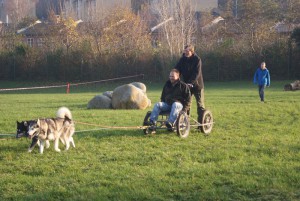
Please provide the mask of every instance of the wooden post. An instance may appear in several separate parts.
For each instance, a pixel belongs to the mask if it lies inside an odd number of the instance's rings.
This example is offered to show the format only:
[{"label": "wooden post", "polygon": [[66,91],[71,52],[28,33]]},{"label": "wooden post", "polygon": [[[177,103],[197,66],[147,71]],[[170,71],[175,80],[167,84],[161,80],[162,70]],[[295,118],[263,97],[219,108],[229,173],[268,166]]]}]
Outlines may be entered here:
[{"label": "wooden post", "polygon": [[69,94],[70,90],[70,83],[67,83],[67,88],[66,93]]}]

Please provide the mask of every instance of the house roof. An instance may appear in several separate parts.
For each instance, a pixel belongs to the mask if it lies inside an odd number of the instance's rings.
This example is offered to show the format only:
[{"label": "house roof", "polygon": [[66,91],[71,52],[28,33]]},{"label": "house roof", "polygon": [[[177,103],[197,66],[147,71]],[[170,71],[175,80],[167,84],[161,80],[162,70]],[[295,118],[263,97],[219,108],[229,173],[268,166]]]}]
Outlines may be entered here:
[{"label": "house roof", "polygon": [[221,21],[225,20],[223,17],[219,16],[217,17],[213,20],[204,26],[200,28],[202,29],[200,30],[204,31],[208,30],[216,25]]},{"label": "house roof", "polygon": [[299,24],[287,23],[283,22],[279,22],[274,25],[276,26],[271,27],[276,30],[277,33],[291,33],[295,28],[300,27],[300,22]]},{"label": "house roof", "polygon": [[[17,34],[22,34],[28,36],[39,36],[48,35],[54,32],[60,31],[65,28],[65,25],[64,25],[60,23],[49,23],[37,21],[36,22],[26,27],[17,30]],[[83,21],[81,20],[79,20],[74,22],[76,26]]]},{"label": "house roof", "polygon": [[18,30],[17,32],[18,34],[22,34],[28,36],[35,36],[50,35],[48,34],[52,31],[50,30],[58,29],[62,26],[58,24],[44,23],[43,21],[42,23],[38,23],[24,28]]}]

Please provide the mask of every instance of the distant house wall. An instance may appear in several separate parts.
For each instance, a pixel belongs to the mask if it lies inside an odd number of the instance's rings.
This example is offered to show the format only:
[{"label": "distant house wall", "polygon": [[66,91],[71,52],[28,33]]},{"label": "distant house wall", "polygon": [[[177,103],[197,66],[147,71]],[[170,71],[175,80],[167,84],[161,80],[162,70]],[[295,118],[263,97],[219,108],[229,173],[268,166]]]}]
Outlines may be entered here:
[{"label": "distant house wall", "polygon": [[29,46],[30,47],[42,47],[44,43],[45,39],[43,37],[39,36],[26,36],[26,34],[23,38],[23,42]]},{"label": "distant house wall", "polygon": [[[214,8],[218,8],[218,0],[191,0],[192,8],[195,12],[200,11],[209,11]],[[159,3],[161,1],[159,0],[152,0],[149,2],[154,5]]]},{"label": "distant house wall", "polygon": [[209,11],[214,8],[218,8],[218,0],[192,0],[192,4],[195,6],[193,6],[195,10],[193,11]]},{"label": "distant house wall", "polygon": [[108,15],[110,10],[114,8],[121,7],[131,8],[131,0],[91,0],[87,1],[79,0],[73,0],[71,1],[69,0],[65,1],[65,6],[64,11],[67,16],[72,16],[76,19],[80,19],[84,21],[92,21],[102,19]]}]

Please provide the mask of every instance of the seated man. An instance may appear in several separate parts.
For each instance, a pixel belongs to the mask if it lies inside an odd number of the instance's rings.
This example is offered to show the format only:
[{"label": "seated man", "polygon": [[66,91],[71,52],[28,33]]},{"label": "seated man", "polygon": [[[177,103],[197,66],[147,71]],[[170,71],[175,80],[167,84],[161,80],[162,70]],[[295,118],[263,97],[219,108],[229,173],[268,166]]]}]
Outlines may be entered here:
[{"label": "seated man", "polygon": [[[185,112],[189,109],[191,102],[191,94],[188,85],[183,82],[179,79],[179,72],[177,69],[173,69],[170,71],[169,80],[165,83],[161,96],[161,102],[159,102],[155,104],[150,116],[150,125],[155,125],[158,118],[160,112],[170,111],[170,114],[168,119],[166,123],[166,125],[169,131],[173,131],[173,126],[175,122],[180,111],[184,111]],[[152,133],[156,133],[154,129]]]}]

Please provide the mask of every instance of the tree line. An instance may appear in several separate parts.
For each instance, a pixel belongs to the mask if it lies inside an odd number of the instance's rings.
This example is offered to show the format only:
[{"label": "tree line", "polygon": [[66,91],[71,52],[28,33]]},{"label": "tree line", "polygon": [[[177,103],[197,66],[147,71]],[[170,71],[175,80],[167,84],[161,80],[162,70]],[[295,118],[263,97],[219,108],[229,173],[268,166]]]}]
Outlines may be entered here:
[{"label": "tree line", "polygon": [[[22,18],[12,31],[3,32],[3,24],[0,39],[0,80],[34,80],[73,81],[96,80],[144,73],[147,80],[165,80],[169,71],[176,63],[181,55],[185,44],[195,44],[197,54],[202,58],[204,80],[217,81],[250,80],[255,70],[262,61],[266,61],[273,79],[300,79],[300,28],[281,30],[278,25],[291,26],[300,22],[300,0],[256,0],[252,1],[242,0],[236,1],[232,0],[224,1],[220,8],[222,12],[218,24],[213,21],[217,17],[208,12],[195,13],[191,0],[162,0],[154,5],[142,5],[140,12],[135,13],[128,9],[116,8],[110,11],[108,16],[97,20],[78,23],[72,16],[61,16],[59,23],[54,13],[51,9],[48,15],[47,30],[41,35],[42,45],[35,47],[31,47],[25,42],[23,34],[17,34],[15,30],[29,25],[38,19]],[[159,24],[155,30],[151,28]],[[97,15],[92,18],[97,19]]]}]

